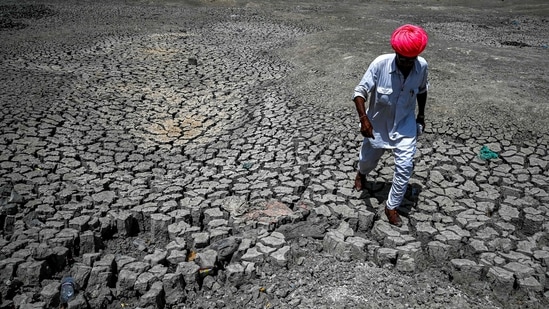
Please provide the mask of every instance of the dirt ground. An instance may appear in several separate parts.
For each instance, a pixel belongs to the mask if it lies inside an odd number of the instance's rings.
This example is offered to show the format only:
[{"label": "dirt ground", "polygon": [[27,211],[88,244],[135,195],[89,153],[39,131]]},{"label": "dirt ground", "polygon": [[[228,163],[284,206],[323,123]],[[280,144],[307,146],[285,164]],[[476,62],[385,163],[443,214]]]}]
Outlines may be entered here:
[{"label": "dirt ground", "polygon": [[324,10],[319,3],[300,3],[297,12],[285,12],[281,7],[279,15],[285,18],[305,21],[319,26],[325,30],[303,39],[285,54],[297,67],[295,86],[309,101],[335,107],[349,107],[349,94],[371,60],[378,54],[392,52],[388,42],[391,33],[399,24],[410,23],[422,25],[429,34],[429,44],[423,55],[430,63],[430,85],[427,117],[433,121],[447,116],[470,119],[472,127],[477,122],[493,122],[500,125],[513,124],[540,132],[546,132],[548,80],[547,71],[538,69],[544,67],[548,50],[546,32],[549,27],[549,9],[545,1],[507,1],[347,1],[336,4],[324,2]]},{"label": "dirt ground", "polygon": [[[205,8],[233,10],[235,15],[248,8],[282,24],[289,23],[307,29],[308,33],[282,48],[270,51],[292,67],[290,74],[283,80],[299,103],[314,109],[320,107],[334,113],[355,109],[351,100],[352,92],[370,62],[379,54],[392,52],[389,42],[390,33],[401,24],[411,23],[423,26],[429,35],[429,44],[422,56],[429,62],[430,86],[426,112],[427,132],[430,123],[457,122],[466,131],[472,128],[508,128],[515,139],[529,139],[529,134],[544,135],[548,133],[549,91],[549,3],[545,0],[455,0],[428,0],[391,1],[387,0],[299,1],[268,0],[254,1],[235,0],[217,1],[127,1],[122,5],[165,8],[182,6],[199,8],[191,22],[206,22],[216,14],[208,14]],[[263,269],[257,279],[239,288],[225,286],[216,291],[209,291],[180,308],[238,307],[251,299],[269,309],[269,300],[257,290],[277,287],[299,300],[277,305],[281,308],[485,308],[517,307],[540,308],[548,301],[526,298],[503,304],[495,299],[487,285],[470,287],[454,285],[443,270],[437,269],[406,275],[366,262],[343,262],[322,254],[320,241],[305,240],[293,244],[295,263],[286,270]],[[1,59],[13,59],[28,46],[49,42],[43,45],[44,51],[60,42],[75,40],[81,45],[102,40],[112,31],[126,32],[127,36],[172,30],[171,22],[149,12],[140,17],[131,16],[126,24],[94,23],[95,14],[89,11],[90,20],[78,22],[95,27],[91,30],[78,30],[76,20],[65,28],[56,24],[49,32],[47,26],[40,32],[26,38],[0,33],[4,42],[0,45]],[[20,86],[8,77],[2,76],[3,87],[12,89]],[[122,302],[115,302],[116,307],[130,306]],[[2,1],[3,4],[14,4],[18,1]],[[108,21],[117,19],[109,15]]]}]

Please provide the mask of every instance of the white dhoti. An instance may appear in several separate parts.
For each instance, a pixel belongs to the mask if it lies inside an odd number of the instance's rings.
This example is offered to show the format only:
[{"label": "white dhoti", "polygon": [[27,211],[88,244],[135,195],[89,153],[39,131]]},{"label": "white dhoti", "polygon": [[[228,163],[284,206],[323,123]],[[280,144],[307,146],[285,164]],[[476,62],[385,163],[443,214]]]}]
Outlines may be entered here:
[{"label": "white dhoti", "polygon": [[399,207],[403,199],[411,176],[413,171],[413,160],[416,150],[416,140],[414,137],[412,142],[399,145],[398,148],[391,148],[387,149],[383,148],[375,148],[371,146],[370,139],[364,139],[359,156],[358,168],[361,174],[368,175],[377,165],[381,157],[386,150],[392,150],[394,156],[395,168],[392,184],[387,202],[387,208],[392,209]]}]

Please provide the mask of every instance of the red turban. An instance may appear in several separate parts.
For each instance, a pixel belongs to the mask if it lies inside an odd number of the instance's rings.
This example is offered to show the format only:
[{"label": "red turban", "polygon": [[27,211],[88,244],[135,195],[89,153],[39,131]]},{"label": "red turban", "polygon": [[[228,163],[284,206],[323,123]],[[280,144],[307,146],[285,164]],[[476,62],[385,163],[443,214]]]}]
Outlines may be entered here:
[{"label": "red turban", "polygon": [[425,48],[427,44],[428,40],[428,36],[424,29],[418,26],[407,24],[396,29],[393,33],[391,37],[391,45],[395,52],[403,56],[412,58],[418,56]]}]

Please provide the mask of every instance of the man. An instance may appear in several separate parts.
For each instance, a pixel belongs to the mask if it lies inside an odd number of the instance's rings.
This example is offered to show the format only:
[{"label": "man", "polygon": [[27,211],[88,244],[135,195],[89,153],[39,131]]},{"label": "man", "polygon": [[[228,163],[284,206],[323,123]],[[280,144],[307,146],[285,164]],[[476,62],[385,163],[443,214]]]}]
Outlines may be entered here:
[{"label": "man", "polygon": [[[428,81],[428,65],[424,58],[417,56],[425,49],[428,39],[427,34],[421,27],[407,24],[396,29],[393,33],[390,41],[395,53],[382,55],[378,57],[371,63],[359,84],[354,90],[353,98],[360,121],[360,131],[364,138],[359,156],[358,170],[355,180],[354,188],[358,191],[364,190],[366,183],[366,175],[375,168],[384,151],[388,149],[392,150],[395,162],[395,169],[392,183],[385,209],[385,213],[390,223],[397,226],[401,226],[402,222],[397,211],[404,197],[413,168],[413,158],[416,151],[416,142],[417,136],[425,126],[425,118],[424,114],[427,97]],[[369,96],[369,105],[367,111],[364,105]],[[415,115],[416,100],[418,108],[417,118]]]}]

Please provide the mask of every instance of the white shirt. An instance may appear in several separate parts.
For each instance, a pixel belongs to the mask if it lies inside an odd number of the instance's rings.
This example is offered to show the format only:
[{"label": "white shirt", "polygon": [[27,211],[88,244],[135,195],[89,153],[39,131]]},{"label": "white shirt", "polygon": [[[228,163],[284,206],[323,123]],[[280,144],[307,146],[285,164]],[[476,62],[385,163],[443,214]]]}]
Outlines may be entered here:
[{"label": "white shirt", "polygon": [[418,94],[428,91],[428,65],[424,58],[418,56],[406,80],[396,65],[396,55],[392,53],[379,56],[371,63],[359,84],[355,87],[353,99],[358,96],[368,99],[368,93],[372,93],[366,113],[373,127],[374,139],[368,139],[374,148],[394,148],[409,145],[416,142],[417,129],[415,118],[415,109]]}]

